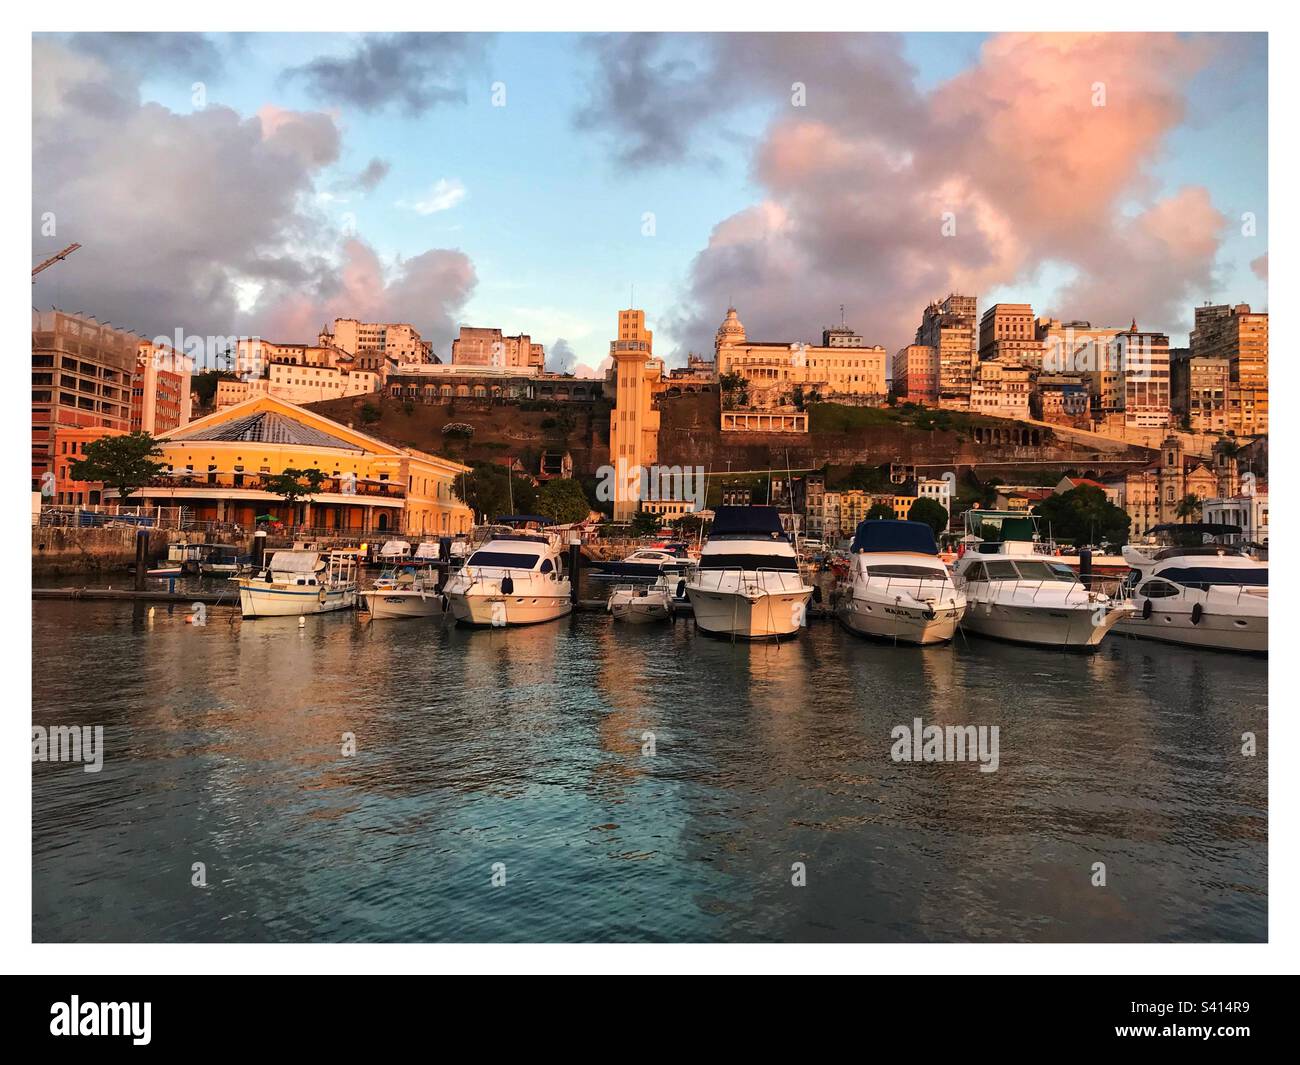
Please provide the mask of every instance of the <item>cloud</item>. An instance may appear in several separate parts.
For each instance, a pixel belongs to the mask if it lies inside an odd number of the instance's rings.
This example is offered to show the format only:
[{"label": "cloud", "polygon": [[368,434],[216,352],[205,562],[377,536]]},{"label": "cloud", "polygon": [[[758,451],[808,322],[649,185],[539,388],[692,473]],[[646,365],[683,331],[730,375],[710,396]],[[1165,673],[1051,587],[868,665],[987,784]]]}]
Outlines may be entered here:
[{"label": "cloud", "polygon": [[391,163],[387,160],[377,157],[371,159],[364,169],[343,183],[343,187],[367,193],[374,190],[387,176],[391,170]]},{"label": "cloud", "polygon": [[1250,267],[1255,276],[1266,282],[1268,281],[1268,254],[1266,253],[1250,261]]},{"label": "cloud", "polygon": [[427,194],[421,199],[413,201],[397,201],[397,207],[413,210],[420,215],[427,215],[451,209],[461,202],[468,193],[460,180],[443,178],[434,183]]},{"label": "cloud", "polygon": [[558,337],[550,346],[548,350],[548,371],[558,373],[568,373],[572,372],[577,362],[577,357],[567,340]]},{"label": "cloud", "polygon": [[[140,99],[138,72],[132,65],[90,56],[57,39],[37,38],[33,44],[33,260],[75,240],[84,247],[37,282],[32,301],[43,307],[55,301],[149,336],[182,332],[201,336],[255,334],[298,342],[310,340],[327,316],[378,314],[411,322],[436,342],[449,342],[452,319],[476,281],[472,264],[459,250],[434,250],[385,267],[362,239],[347,239],[320,208],[317,189],[341,156],[341,132],[331,115],[266,106],[251,117],[219,105],[183,115]],[[57,221],[56,234],[42,231],[47,212]]]},{"label": "cloud", "polygon": [[[892,352],[910,341],[926,302],[953,290],[978,295],[1032,280],[1050,265],[1073,279],[1039,312],[1126,323],[1132,317],[1155,329],[1183,329],[1190,305],[1212,282],[1224,221],[1202,187],[1161,194],[1150,174],[1168,135],[1185,117],[1187,84],[1217,55],[1214,39],[1160,34],[1037,34],[997,36],[985,41],[978,62],[928,93],[918,90],[896,40],[885,36],[743,35],[636,43],[607,38],[601,45],[597,76],[608,79],[578,120],[606,140],[620,165],[656,166],[718,149],[717,130],[740,109],[767,108],[771,121],[748,157],[758,201],[718,223],[690,266],[685,291],[662,328],[684,349],[706,350],[729,302],[734,302],[753,338],[813,341],[847,304],[850,325]],[[660,106],[692,107],[681,132],[660,137]],[[796,81],[804,87],[803,107],[790,94]]]},{"label": "cloud", "polygon": [[165,69],[186,72],[198,78],[209,77],[220,72],[224,64],[221,49],[210,37],[200,33],[174,32],[122,32],[100,33],[83,32],[68,35],[66,39],[69,46],[82,53],[108,63],[141,71],[147,70],[155,74]]},{"label": "cloud", "polygon": [[490,35],[445,33],[365,34],[345,56],[320,56],[285,73],[288,80],[302,82],[311,94],[330,105],[347,104],[370,114],[394,105],[407,116],[418,116],[438,106],[467,102],[469,82],[484,64]]}]

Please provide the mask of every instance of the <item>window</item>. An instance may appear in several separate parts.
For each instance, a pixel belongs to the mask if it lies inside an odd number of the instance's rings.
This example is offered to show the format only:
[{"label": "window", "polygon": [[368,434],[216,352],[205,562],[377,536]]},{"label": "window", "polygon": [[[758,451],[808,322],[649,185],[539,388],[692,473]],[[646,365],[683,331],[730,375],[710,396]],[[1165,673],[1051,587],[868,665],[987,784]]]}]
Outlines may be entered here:
[{"label": "window", "polygon": [[1013,580],[1018,579],[1019,575],[1016,568],[1016,564],[1008,560],[986,560],[985,565],[988,581],[1009,579]]},{"label": "window", "polygon": [[478,550],[467,561],[468,566],[504,568],[531,570],[537,565],[540,556],[532,554],[485,550]]},{"label": "window", "polygon": [[1174,585],[1166,581],[1158,579],[1152,579],[1140,588],[1138,594],[1147,598],[1161,598],[1177,596],[1180,590]]}]

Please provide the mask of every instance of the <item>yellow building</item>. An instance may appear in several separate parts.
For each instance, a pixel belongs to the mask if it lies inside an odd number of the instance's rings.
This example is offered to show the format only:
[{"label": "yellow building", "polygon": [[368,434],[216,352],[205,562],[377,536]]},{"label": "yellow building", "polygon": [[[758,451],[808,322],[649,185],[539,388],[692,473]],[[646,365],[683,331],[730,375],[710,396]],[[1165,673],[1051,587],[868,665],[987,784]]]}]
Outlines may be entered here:
[{"label": "yellow building", "polygon": [[715,338],[716,365],[718,375],[738,374],[748,382],[748,407],[766,409],[788,406],[795,389],[800,388],[805,396],[816,391],[825,399],[837,395],[878,396],[883,400],[886,393],[886,355],[883,347],[866,345],[860,338],[846,330],[825,330],[820,346],[786,342],[750,341],[734,307],[729,308]]},{"label": "yellow building", "polygon": [[615,404],[610,415],[610,462],[615,470],[613,512],[614,521],[630,521],[641,507],[639,496],[639,471],[656,463],[660,414],[653,406],[653,396],[664,388],[662,361],[652,356],[652,332],[646,328],[644,310],[626,309],[619,312],[617,338],[610,343],[610,355],[613,360],[614,394]]},{"label": "yellow building", "polygon": [[[383,531],[432,536],[468,531],[473,515],[456,493],[456,478],[469,470],[456,462],[383,441],[278,398],[262,395],[223,409],[160,436],[162,476],[139,491],[142,503],[159,506],[185,506],[193,519],[230,522],[251,527],[258,516],[268,513],[287,523],[327,532],[366,534]],[[320,469],[328,478],[320,491],[291,509],[265,486],[262,479],[289,469]]]}]

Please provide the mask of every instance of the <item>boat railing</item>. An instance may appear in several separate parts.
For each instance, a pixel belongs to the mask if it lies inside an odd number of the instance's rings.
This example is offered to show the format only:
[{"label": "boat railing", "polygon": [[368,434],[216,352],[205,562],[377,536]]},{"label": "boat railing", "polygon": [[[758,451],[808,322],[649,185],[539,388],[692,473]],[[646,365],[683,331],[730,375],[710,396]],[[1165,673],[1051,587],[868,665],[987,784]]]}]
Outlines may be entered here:
[{"label": "boat railing", "polygon": [[[927,602],[927,596],[941,601],[945,592],[956,593],[956,588],[952,581],[945,576],[936,573],[934,577],[865,575],[865,583],[868,588],[878,589],[883,581],[883,594],[887,596],[900,593],[910,595],[918,602]],[[926,585],[931,587],[932,591],[927,594]],[[955,595],[951,596],[955,602]]]},{"label": "boat railing", "polygon": [[[722,591],[723,577],[735,574],[737,590],[746,594],[778,592],[795,592],[806,590],[802,575],[796,570],[762,567],[753,569],[737,566],[699,569],[692,579],[704,590],[711,590],[705,582],[705,575],[717,574],[712,590]],[[774,575],[777,579],[775,588],[770,580]]]},{"label": "boat railing", "polygon": [[[1077,587],[1091,597],[1095,594],[1116,601],[1123,600],[1122,589],[1123,577],[1099,577],[1094,575],[1090,580],[1090,587],[1077,578],[1071,580],[1063,577],[1038,579],[999,577],[977,581],[963,581],[962,590],[969,592],[971,585],[998,585],[999,589],[1014,599],[1022,598],[1021,593],[1026,591],[1030,602],[1037,603],[1040,594],[1049,588],[1058,588],[1063,585],[1068,585],[1066,597]],[[1110,581],[1109,591],[1098,587]]]}]

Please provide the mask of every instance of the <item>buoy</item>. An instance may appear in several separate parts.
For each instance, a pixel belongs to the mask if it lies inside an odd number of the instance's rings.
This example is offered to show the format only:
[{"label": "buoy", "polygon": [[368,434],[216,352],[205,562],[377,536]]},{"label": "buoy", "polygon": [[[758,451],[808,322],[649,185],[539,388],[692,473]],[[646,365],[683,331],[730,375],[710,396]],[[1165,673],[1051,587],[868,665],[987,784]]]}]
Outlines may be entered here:
[{"label": "buoy", "polygon": [[298,619],[298,628],[304,628],[306,623],[305,620],[305,616],[300,615]]},{"label": "buoy", "polygon": [[155,616],[156,607],[151,606],[148,611],[148,617],[152,620]]},{"label": "buoy", "polygon": [[1193,625],[1199,625],[1203,615],[1203,608],[1202,604],[1198,602],[1193,605],[1191,612],[1191,621]]}]

